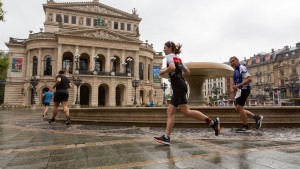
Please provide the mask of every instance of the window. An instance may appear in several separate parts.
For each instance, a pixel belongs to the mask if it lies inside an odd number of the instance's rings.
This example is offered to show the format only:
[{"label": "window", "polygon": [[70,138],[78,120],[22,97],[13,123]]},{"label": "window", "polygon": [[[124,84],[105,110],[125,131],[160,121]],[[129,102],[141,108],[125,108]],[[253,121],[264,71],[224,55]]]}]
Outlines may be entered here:
[{"label": "window", "polygon": [[51,77],[52,73],[52,61],[50,56],[46,56],[44,62],[44,75],[50,75]]},{"label": "window", "polygon": [[76,22],[77,17],[76,16],[72,16],[72,24],[76,24],[77,20]]},{"label": "window", "polygon": [[70,74],[71,73],[72,73],[73,68],[73,64],[72,59],[71,57],[64,57],[63,60],[63,64],[62,62],[63,66],[63,70],[66,71],[68,70]]},{"label": "window", "polygon": [[86,24],[87,26],[91,26],[91,18],[86,18]]},{"label": "window", "polygon": [[124,30],[125,28],[125,24],[123,23],[121,23],[121,30]]},{"label": "window", "polygon": [[64,23],[69,23],[69,15],[64,15]]},{"label": "window", "polygon": [[61,14],[56,14],[56,22],[60,22],[61,20]]},{"label": "window", "polygon": [[119,29],[118,26],[118,22],[114,22],[114,29]]},{"label": "window", "polygon": [[127,24],[127,31],[131,31],[131,24]]}]

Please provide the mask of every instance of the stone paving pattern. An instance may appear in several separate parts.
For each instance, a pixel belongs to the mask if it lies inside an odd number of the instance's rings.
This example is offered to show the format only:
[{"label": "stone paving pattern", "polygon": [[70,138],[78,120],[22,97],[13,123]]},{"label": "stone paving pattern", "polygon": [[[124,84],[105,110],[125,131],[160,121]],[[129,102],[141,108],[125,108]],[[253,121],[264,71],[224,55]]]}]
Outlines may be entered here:
[{"label": "stone paving pattern", "polygon": [[215,169],[219,168],[224,169],[268,169],[272,168],[285,169],[298,169],[300,164],[300,128],[264,128],[261,130],[254,130],[248,134],[235,133],[233,128],[222,128],[220,136],[214,136],[214,132],[208,128],[174,128],[170,146],[165,146],[153,141],[153,136],[158,136],[164,133],[164,128],[125,126],[108,126],[73,124],[66,126],[62,121],[52,125],[41,119],[42,110],[15,109],[13,110],[0,110],[0,168],[11,169],[60,168],[64,169],[85,168],[92,169],[96,168],[103,169],[113,169],[117,168],[134,169],[138,169],[142,168],[149,169]]}]

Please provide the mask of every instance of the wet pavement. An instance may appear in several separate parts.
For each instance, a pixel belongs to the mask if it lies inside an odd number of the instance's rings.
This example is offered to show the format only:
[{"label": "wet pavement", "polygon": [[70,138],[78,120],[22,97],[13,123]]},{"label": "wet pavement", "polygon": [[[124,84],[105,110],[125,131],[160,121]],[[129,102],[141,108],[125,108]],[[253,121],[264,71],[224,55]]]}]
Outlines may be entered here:
[{"label": "wet pavement", "polygon": [[80,124],[73,124],[66,126],[62,121],[52,125],[41,119],[42,110],[15,109],[13,110],[0,110],[0,168],[15,169],[56,168],[69,169],[80,168],[95,168],[106,169],[115,168],[138,169],[142,168],[149,169],[214,169],[218,168],[227,169],[266,169],[270,168],[287,169],[294,169],[299,168],[300,162],[300,128],[264,128],[260,130],[253,129],[251,133],[235,133],[233,128],[222,128],[220,136],[214,136],[214,132],[208,128],[175,128],[171,140],[171,145],[167,146],[161,145],[153,140],[153,136],[159,136],[164,133],[164,128],[125,126],[107,126]]}]

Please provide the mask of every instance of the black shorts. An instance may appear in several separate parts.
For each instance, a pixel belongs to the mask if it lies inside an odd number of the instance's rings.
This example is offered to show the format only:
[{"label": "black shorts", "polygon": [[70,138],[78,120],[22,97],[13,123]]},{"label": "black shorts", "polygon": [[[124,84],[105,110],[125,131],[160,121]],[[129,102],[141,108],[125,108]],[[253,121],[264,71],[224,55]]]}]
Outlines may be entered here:
[{"label": "black shorts", "polygon": [[43,103],[45,107],[48,106],[50,106],[50,103]]},{"label": "black shorts", "polygon": [[181,79],[177,78],[175,79],[171,79],[171,83],[173,92],[173,96],[172,94],[170,105],[171,104],[176,107],[177,107],[182,104],[187,104],[187,85],[184,79]]},{"label": "black shorts", "polygon": [[235,102],[235,106],[240,105],[240,106],[244,106],[248,97],[250,94],[251,90],[249,89],[241,89],[241,96],[237,98],[236,97],[234,104]]},{"label": "black shorts", "polygon": [[56,90],[55,94],[54,95],[54,102],[56,103],[60,103],[64,101],[68,101],[69,95],[69,94],[68,90]]}]

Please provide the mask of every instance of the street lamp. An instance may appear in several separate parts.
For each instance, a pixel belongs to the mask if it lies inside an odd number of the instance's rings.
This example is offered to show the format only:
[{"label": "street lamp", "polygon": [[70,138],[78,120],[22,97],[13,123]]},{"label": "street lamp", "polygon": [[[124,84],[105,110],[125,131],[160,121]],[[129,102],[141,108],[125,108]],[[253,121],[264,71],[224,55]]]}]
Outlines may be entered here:
[{"label": "street lamp", "polygon": [[[122,65],[125,69],[125,73],[127,74],[131,73],[130,66],[130,62],[134,59],[130,58],[126,58],[126,59],[122,64]],[[129,74],[128,76],[130,76]]]},{"label": "street lamp", "polygon": [[137,104],[136,97],[136,89],[139,85],[139,80],[134,79],[133,81],[132,79],[132,87],[135,89],[134,102],[133,104],[136,105]]},{"label": "street lamp", "polygon": [[82,80],[82,78],[81,80],[78,76],[77,78],[74,78],[74,84],[76,85],[77,89],[76,99],[75,104],[78,105],[80,104],[78,96],[78,89],[81,84]]},{"label": "street lamp", "polygon": [[168,86],[165,82],[161,84],[161,88],[163,89],[163,105],[167,104],[166,103],[165,96],[165,91],[168,87]]},{"label": "street lamp", "polygon": [[299,81],[298,77],[295,76],[290,79],[286,79],[285,82],[287,88],[289,88],[291,97],[291,100],[295,99],[294,98],[294,96],[298,97]]},{"label": "street lamp", "polygon": [[40,80],[35,77],[37,76],[33,76],[30,80],[30,84],[32,85],[33,90],[31,100],[32,98],[31,103],[33,105],[37,104],[36,103],[35,101],[36,89],[37,84],[38,86],[39,81]]}]

